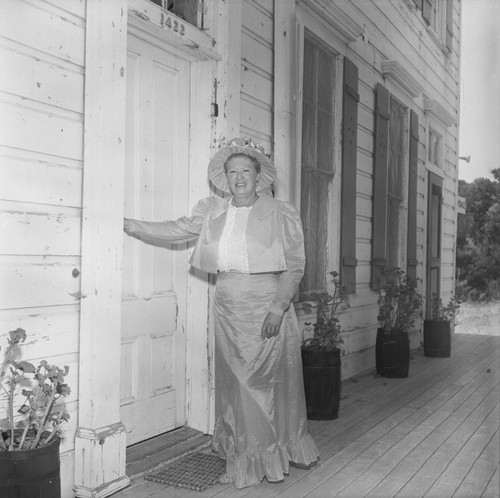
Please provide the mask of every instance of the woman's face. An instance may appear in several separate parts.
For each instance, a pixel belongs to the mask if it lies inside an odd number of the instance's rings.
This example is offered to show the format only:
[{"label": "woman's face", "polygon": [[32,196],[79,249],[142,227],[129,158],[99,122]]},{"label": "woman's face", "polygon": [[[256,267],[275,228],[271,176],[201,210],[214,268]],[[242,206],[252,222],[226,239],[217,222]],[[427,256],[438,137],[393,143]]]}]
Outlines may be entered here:
[{"label": "woman's face", "polygon": [[230,191],[236,197],[249,197],[256,194],[256,186],[260,176],[253,162],[250,158],[242,156],[244,157],[234,157],[229,160],[226,166],[226,176]]}]

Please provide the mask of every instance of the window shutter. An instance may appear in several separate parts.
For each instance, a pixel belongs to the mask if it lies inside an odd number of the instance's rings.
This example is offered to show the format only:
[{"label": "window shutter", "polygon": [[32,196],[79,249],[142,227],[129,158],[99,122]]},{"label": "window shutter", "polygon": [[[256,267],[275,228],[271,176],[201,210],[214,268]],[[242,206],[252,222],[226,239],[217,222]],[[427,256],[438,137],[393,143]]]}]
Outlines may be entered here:
[{"label": "window shutter", "polygon": [[447,0],[446,5],[446,46],[450,53],[451,53],[453,46],[453,0]]},{"label": "window shutter", "polygon": [[407,240],[407,274],[410,278],[415,279],[417,275],[417,267],[418,263],[417,258],[417,179],[418,157],[418,146],[419,142],[418,127],[418,116],[415,111],[411,110],[410,115],[410,129],[409,152],[409,171],[408,194],[408,229]]},{"label": "window shutter", "polygon": [[371,285],[374,290],[379,290],[379,282],[382,272],[386,265],[386,236],[387,204],[387,181],[388,159],[388,139],[389,117],[389,92],[380,82],[377,86],[376,95],[375,136],[375,143],[373,193],[372,260],[372,272]]},{"label": "window shutter", "polygon": [[431,0],[423,0],[422,15],[425,21],[429,26],[430,23],[431,14],[432,8],[432,4]]},{"label": "window shutter", "polygon": [[418,9],[422,11],[422,0],[413,0],[414,3]]},{"label": "window shutter", "polygon": [[356,253],[356,186],[357,164],[357,142],[358,108],[359,97],[358,90],[358,68],[350,59],[344,58],[343,112],[342,133],[342,177],[341,198],[342,202],[341,211],[341,265],[340,272],[341,282],[347,293],[356,293],[356,268],[357,264]]}]

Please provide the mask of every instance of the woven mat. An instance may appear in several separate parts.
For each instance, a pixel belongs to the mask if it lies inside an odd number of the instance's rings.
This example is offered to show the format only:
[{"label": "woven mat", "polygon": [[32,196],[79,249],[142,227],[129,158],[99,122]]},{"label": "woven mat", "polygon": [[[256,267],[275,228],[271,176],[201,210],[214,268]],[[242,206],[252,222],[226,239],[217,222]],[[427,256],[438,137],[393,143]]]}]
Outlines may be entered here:
[{"label": "woven mat", "polygon": [[167,465],[144,476],[145,479],[172,486],[180,487],[198,491],[202,491],[212,485],[217,483],[221,475],[225,473],[226,466],[226,462],[214,455],[201,453],[193,453],[177,460]]}]

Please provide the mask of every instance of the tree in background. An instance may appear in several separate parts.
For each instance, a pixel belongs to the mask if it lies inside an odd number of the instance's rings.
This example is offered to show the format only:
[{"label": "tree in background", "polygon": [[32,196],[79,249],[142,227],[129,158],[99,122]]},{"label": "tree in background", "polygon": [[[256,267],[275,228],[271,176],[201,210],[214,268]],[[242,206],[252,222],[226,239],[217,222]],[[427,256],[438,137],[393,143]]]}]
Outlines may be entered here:
[{"label": "tree in background", "polygon": [[464,300],[485,301],[500,299],[500,168],[492,170],[494,181],[484,178],[479,178],[470,183],[459,180],[459,194],[466,199],[466,215],[459,215],[457,231],[457,296]]}]

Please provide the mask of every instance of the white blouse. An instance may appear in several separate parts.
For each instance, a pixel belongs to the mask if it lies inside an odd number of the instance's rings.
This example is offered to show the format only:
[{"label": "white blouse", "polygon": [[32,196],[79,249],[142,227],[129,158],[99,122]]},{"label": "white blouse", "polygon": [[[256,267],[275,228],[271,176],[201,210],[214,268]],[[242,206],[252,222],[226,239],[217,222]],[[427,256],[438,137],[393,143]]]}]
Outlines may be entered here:
[{"label": "white blouse", "polygon": [[246,236],[248,217],[253,206],[245,206],[239,207],[235,206],[230,203],[228,207],[227,216],[225,226],[219,242],[218,263],[218,270],[221,272],[236,271],[249,274],[249,269]]}]

